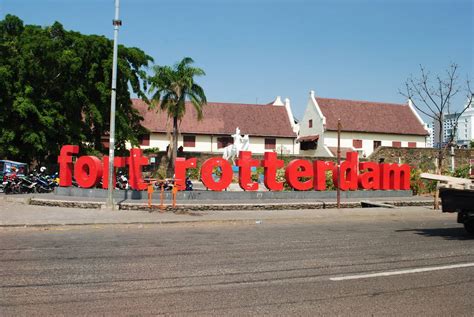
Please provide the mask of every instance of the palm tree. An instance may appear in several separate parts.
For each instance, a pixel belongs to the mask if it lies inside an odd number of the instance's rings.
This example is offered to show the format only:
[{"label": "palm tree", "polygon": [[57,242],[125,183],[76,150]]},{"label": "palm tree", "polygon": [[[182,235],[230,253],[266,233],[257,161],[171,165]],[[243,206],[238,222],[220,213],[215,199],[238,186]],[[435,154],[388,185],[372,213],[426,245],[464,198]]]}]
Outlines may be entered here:
[{"label": "palm tree", "polygon": [[172,140],[168,155],[170,162],[168,170],[168,177],[174,173],[174,166],[177,155],[177,149],[179,129],[178,123],[184,117],[186,110],[185,102],[189,99],[196,110],[198,120],[202,120],[202,110],[207,101],[203,88],[194,82],[194,77],[206,75],[202,69],[190,65],[194,63],[191,57],[186,57],[172,67],[168,66],[154,66],[154,74],[150,79],[150,89],[153,93],[152,98],[151,108],[158,107],[162,111],[166,111],[169,117],[173,119],[173,127]]}]

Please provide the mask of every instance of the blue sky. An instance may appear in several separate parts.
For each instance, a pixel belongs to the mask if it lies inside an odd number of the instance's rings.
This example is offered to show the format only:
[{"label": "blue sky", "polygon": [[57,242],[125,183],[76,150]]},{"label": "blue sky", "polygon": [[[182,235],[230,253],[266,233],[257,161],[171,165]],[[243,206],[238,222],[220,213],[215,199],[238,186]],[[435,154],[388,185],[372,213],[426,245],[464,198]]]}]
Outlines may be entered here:
[{"label": "blue sky", "polygon": [[[301,118],[311,89],[315,90],[317,96],[334,98],[394,102],[405,102],[399,91],[409,74],[418,74],[418,65],[422,64],[433,73],[442,73],[452,61],[459,64],[461,81],[474,75],[473,55],[474,17],[473,0],[327,0],[323,1],[283,0],[172,0],[122,0],[120,17],[123,21],[119,36],[120,44],[139,47],[152,56],[157,64],[173,64],[185,56],[191,56],[208,75],[198,81],[205,89],[209,101],[255,103],[268,103],[278,95],[290,98],[296,118]],[[58,20],[68,29],[88,34],[100,34],[112,38],[113,30],[114,0],[0,0],[0,18],[9,13],[17,15],[26,23],[47,26]],[[458,98],[459,103],[465,98]]]}]

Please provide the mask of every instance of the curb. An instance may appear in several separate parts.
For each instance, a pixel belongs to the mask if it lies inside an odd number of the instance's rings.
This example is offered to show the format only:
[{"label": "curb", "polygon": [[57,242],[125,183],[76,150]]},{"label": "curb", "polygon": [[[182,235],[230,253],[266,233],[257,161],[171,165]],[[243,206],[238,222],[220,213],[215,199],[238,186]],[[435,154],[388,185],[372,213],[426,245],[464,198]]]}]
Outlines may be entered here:
[{"label": "curb", "polygon": [[[333,209],[338,207],[335,202],[320,202],[284,203],[271,203],[249,204],[201,204],[179,205],[174,208],[170,205],[166,205],[162,211],[219,211],[242,210],[284,210],[291,209],[295,210],[300,209]],[[73,201],[63,200],[56,200],[36,198],[31,198],[28,203],[31,205],[57,207],[75,208],[102,209],[106,208],[104,202]],[[116,205],[118,210],[125,210],[156,211],[160,211],[160,207],[153,204],[151,208],[145,203],[121,203]],[[411,206],[433,206],[433,200],[420,200],[406,201],[400,200],[398,201],[383,201],[383,203],[398,207]],[[362,207],[362,202],[341,202],[341,208],[358,208]]]},{"label": "curb", "polygon": [[61,200],[57,200],[37,198],[31,198],[27,204],[40,206],[59,207],[73,208],[96,209],[100,209],[105,208],[105,202],[75,201]]},{"label": "curb", "polygon": [[[60,223],[42,224],[4,224],[0,225],[0,228],[9,228],[13,229],[18,228],[41,228],[64,227],[70,227],[93,226],[114,226],[137,225],[164,225],[187,224],[209,224],[238,223],[245,224],[256,223],[256,221],[262,221],[257,219],[224,219],[222,220],[179,220],[161,221],[139,222],[133,222],[91,223],[66,223],[58,224]],[[275,221],[269,219],[267,221]]]}]

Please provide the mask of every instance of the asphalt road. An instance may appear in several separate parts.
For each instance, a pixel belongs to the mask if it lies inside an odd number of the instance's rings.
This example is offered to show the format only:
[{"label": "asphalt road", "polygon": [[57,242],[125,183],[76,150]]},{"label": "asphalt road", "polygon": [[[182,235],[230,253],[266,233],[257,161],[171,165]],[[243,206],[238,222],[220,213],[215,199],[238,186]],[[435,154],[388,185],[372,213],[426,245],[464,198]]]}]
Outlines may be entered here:
[{"label": "asphalt road", "polygon": [[[300,222],[286,221],[249,224],[146,225],[0,229],[0,316],[37,315],[178,315],[214,316],[233,315],[327,316],[340,315],[365,316],[373,315],[424,316],[472,316],[474,309],[474,240],[467,237],[461,225],[455,224],[455,216],[400,217],[388,216],[334,218],[328,217]],[[388,272],[398,275],[374,276],[369,274]]]}]

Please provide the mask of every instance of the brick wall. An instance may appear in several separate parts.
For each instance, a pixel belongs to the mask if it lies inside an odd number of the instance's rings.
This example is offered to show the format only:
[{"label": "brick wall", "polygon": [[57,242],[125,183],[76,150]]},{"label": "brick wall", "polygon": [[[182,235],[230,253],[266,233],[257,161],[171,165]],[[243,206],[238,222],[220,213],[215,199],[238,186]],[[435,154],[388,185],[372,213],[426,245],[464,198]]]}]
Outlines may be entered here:
[{"label": "brick wall", "polygon": [[[434,171],[435,167],[435,162],[437,155],[437,149],[427,148],[406,148],[384,147],[380,147],[375,151],[366,159],[360,157],[360,161],[371,161],[378,162],[382,157],[386,163],[406,163],[426,171]],[[474,159],[474,149],[455,149],[455,168],[462,166],[468,165],[470,159]],[[178,155],[187,158],[195,157],[198,161],[198,167],[206,160],[213,157],[220,157],[221,153],[185,152]],[[314,161],[317,160],[331,161],[335,162],[337,158],[323,157],[316,157],[292,155],[283,155],[284,161],[290,161],[294,159],[305,159]],[[161,152],[152,156],[156,157],[155,169],[159,166],[166,166],[167,162],[166,152]],[[449,152],[445,158],[444,165],[446,169],[451,168],[451,157]],[[253,158],[262,160],[264,155],[254,154]]]},{"label": "brick wall", "polygon": [[[404,148],[384,147],[380,147],[368,157],[369,161],[378,161],[383,158],[385,162],[392,163],[406,163],[419,168],[425,171],[434,170],[435,168],[435,163],[438,153],[438,149],[428,148]],[[474,159],[474,149],[455,149],[454,164],[455,168],[468,165],[470,159]],[[445,169],[450,169],[452,160],[449,151],[445,156],[443,165]]]}]

